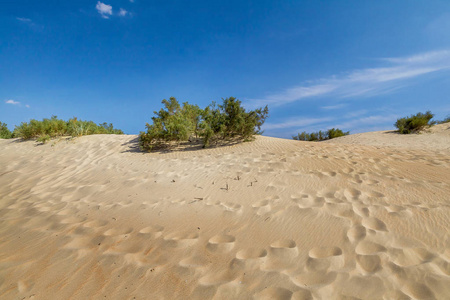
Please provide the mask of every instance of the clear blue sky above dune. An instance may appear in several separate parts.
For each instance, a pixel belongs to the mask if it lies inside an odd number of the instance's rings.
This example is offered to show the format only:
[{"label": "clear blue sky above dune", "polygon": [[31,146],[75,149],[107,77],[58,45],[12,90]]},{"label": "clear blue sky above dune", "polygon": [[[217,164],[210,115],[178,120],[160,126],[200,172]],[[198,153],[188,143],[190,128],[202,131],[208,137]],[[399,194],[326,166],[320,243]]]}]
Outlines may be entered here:
[{"label": "clear blue sky above dune", "polygon": [[0,121],[7,123],[10,128],[32,118],[40,119],[54,115],[66,119],[74,116],[99,122],[110,122],[127,133],[134,134],[145,129],[145,123],[150,122],[154,110],[159,110],[162,99],[174,96],[181,102],[187,101],[203,106],[230,96],[238,97],[248,109],[269,104],[270,117],[264,127],[266,135],[289,138],[301,130],[312,131],[336,127],[354,132],[391,129],[396,118],[421,111],[432,110],[438,119],[450,115],[450,2],[446,0],[408,1],[343,1],[263,1],[183,1],[119,0],[39,1],[9,0],[0,2]]}]

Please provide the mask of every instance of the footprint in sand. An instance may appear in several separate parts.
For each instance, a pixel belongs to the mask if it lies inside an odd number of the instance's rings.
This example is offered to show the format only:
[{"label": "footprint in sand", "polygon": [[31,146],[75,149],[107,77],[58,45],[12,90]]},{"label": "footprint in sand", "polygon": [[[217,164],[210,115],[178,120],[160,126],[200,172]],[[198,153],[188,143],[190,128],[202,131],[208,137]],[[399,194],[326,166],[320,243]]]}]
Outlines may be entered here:
[{"label": "footprint in sand", "polygon": [[130,227],[126,227],[122,228],[111,228],[104,232],[103,235],[108,236],[112,236],[121,235],[130,234],[134,229]]},{"label": "footprint in sand", "polygon": [[364,226],[360,225],[356,225],[352,227],[347,231],[347,236],[352,243],[358,242],[364,238],[365,238],[366,234],[366,229]]},{"label": "footprint in sand", "polygon": [[184,248],[190,246],[194,244],[198,241],[199,235],[196,233],[185,232],[187,233],[176,233],[170,234],[164,237],[164,240],[168,242],[168,246],[173,247],[180,248]]},{"label": "footprint in sand", "polygon": [[103,220],[92,220],[94,221],[90,221],[83,224],[84,227],[89,228],[97,228],[102,227],[108,224],[108,222]]},{"label": "footprint in sand", "polygon": [[297,204],[301,208],[311,208],[315,207],[318,208],[323,207],[323,206],[325,202],[325,198],[323,197],[314,197],[311,195],[307,194],[303,194],[299,197],[294,195],[291,196],[291,200]]},{"label": "footprint in sand", "polygon": [[372,242],[364,240],[360,242],[359,242],[355,249],[355,251],[357,254],[364,255],[369,255],[378,253],[382,252],[386,252],[386,248],[383,246],[379,244]]},{"label": "footprint in sand", "polygon": [[337,274],[336,272],[328,272],[324,270],[324,271],[311,272],[303,273],[291,277],[291,281],[295,284],[300,287],[310,287],[319,288],[330,284],[336,280]]},{"label": "footprint in sand", "polygon": [[405,218],[408,218],[414,215],[410,208],[403,207],[403,206],[394,205],[390,205],[385,207],[389,214],[389,215],[394,216]]},{"label": "footprint in sand", "polygon": [[390,260],[400,267],[409,267],[423,264],[429,262],[437,256],[425,249],[421,248],[406,248],[402,249],[394,248],[390,248],[388,251],[390,258]]},{"label": "footprint in sand", "polygon": [[225,211],[235,212],[239,213],[242,212],[242,205],[238,204],[239,203],[226,202],[224,203],[220,203],[221,206],[224,207]]},{"label": "footprint in sand", "polygon": [[181,266],[187,268],[195,268],[204,266],[208,264],[209,262],[207,258],[207,257],[200,255],[194,255],[180,261],[179,264]]},{"label": "footprint in sand", "polygon": [[267,256],[267,250],[263,249],[254,248],[250,248],[248,249],[240,250],[240,251],[236,253],[236,258],[242,260],[253,259],[257,259],[262,258]]},{"label": "footprint in sand", "polygon": [[59,215],[63,216],[68,215],[73,215],[77,213],[79,211],[76,209],[72,208],[68,208],[66,209],[61,210],[56,214]]},{"label": "footprint in sand", "polygon": [[366,207],[362,207],[359,205],[354,205],[353,207],[353,211],[358,215],[363,218],[369,217],[370,213],[369,209]]},{"label": "footprint in sand", "polygon": [[422,283],[418,282],[406,282],[404,287],[402,289],[403,292],[407,295],[414,299],[436,299],[436,298],[432,290],[426,285]]},{"label": "footprint in sand", "polygon": [[255,299],[268,300],[281,300],[292,299],[293,293],[291,290],[279,287],[269,287],[264,289],[255,295]]},{"label": "footprint in sand", "polygon": [[78,216],[70,216],[72,217],[67,217],[63,218],[60,222],[62,224],[76,224],[84,222],[87,218]]},{"label": "footprint in sand", "polygon": [[364,272],[369,273],[374,273],[382,269],[381,264],[381,260],[379,256],[377,255],[356,255],[356,260],[358,264]]},{"label": "footprint in sand", "polygon": [[361,191],[353,188],[347,188],[349,189],[345,189],[343,193],[344,193],[345,198],[348,200],[358,200],[361,195]]},{"label": "footprint in sand", "polygon": [[271,205],[269,204],[269,200],[264,200],[257,202],[253,204],[252,203],[252,207],[256,210],[257,210],[256,214],[259,215],[263,215],[271,211]]},{"label": "footprint in sand", "polygon": [[341,248],[337,247],[315,247],[309,251],[309,256],[313,258],[325,258],[329,257],[342,255],[342,251]]},{"label": "footprint in sand", "polygon": [[388,231],[385,223],[382,221],[374,217],[367,217],[369,218],[364,218],[362,221],[362,225],[367,228],[370,229],[378,231]]},{"label": "footprint in sand", "polygon": [[325,271],[336,270],[342,268],[344,264],[344,258],[342,254],[342,249],[338,247],[315,247],[309,251],[309,257],[306,263],[307,270],[315,272],[318,271]]},{"label": "footprint in sand", "polygon": [[154,238],[157,238],[161,236],[164,229],[164,227],[159,225],[153,225],[141,229],[139,232],[139,234]]},{"label": "footprint in sand", "polygon": [[381,198],[385,197],[385,195],[379,192],[375,191],[369,191],[364,193],[366,194],[366,195],[373,198]]},{"label": "footprint in sand", "polygon": [[[200,278],[198,282],[202,285],[205,286],[213,286],[217,287],[217,286],[225,284],[232,281],[236,279],[238,275],[237,272],[235,272],[229,269],[227,269],[222,271],[210,272],[206,275]],[[195,299],[205,299],[202,297],[198,298]]]},{"label": "footprint in sand", "polygon": [[296,243],[292,240],[288,239],[282,239],[284,240],[279,240],[272,243],[269,249],[268,254],[268,258],[264,266],[264,270],[270,271],[271,270],[283,270],[287,269],[292,268],[293,264],[293,260],[294,262],[299,253]]},{"label": "footprint in sand", "polygon": [[368,185],[375,185],[379,183],[379,181],[370,179],[366,179],[368,180],[365,180],[362,182]]},{"label": "footprint in sand", "polygon": [[230,251],[234,247],[235,241],[235,237],[231,235],[216,235],[209,239],[209,240],[206,247],[209,251],[214,252],[218,252],[222,253]]}]

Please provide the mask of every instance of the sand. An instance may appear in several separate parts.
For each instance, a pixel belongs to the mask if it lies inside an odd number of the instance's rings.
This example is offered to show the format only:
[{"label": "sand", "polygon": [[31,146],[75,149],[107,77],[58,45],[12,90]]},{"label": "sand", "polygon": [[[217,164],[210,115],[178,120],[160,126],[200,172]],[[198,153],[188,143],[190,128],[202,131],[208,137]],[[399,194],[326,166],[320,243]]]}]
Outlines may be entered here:
[{"label": "sand", "polygon": [[253,142],[215,149],[166,153],[142,153],[136,150],[136,136],[97,135],[39,145],[32,141],[0,140],[0,299],[450,299],[450,128],[441,126],[437,132],[405,137],[390,133],[369,133],[318,143],[259,137]]}]

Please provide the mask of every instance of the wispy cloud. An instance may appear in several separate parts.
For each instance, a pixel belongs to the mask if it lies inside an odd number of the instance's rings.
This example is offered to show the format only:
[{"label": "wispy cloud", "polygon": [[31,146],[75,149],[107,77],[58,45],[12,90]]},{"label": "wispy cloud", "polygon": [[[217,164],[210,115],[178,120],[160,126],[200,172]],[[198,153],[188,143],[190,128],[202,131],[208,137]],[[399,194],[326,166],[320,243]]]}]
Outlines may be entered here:
[{"label": "wispy cloud", "polygon": [[279,123],[267,123],[264,125],[264,129],[267,130],[271,130],[289,128],[307,126],[309,125],[322,123],[331,121],[334,119],[332,118],[302,118],[298,117],[300,118],[292,118],[286,121]]},{"label": "wispy cloud", "polygon": [[322,106],[321,109],[329,110],[332,110],[342,108],[346,106],[348,104],[341,103],[336,105]]},{"label": "wispy cloud", "polygon": [[108,19],[112,14],[112,6],[110,5],[105,4],[99,1],[98,1],[96,5],[96,8],[99,13],[103,18]]},{"label": "wispy cloud", "polygon": [[127,15],[128,13],[129,15],[129,12],[122,8],[120,8],[120,10],[118,14],[118,15],[123,17]]},{"label": "wispy cloud", "polygon": [[12,100],[5,100],[5,103],[8,104],[16,105],[20,105],[20,102],[16,101],[11,99]]},{"label": "wispy cloud", "polygon": [[264,105],[279,106],[308,98],[323,96],[333,96],[339,98],[347,98],[359,96],[372,96],[391,92],[408,84],[408,80],[431,73],[450,69],[450,50],[444,50],[442,51],[434,51],[411,56],[395,58],[384,58],[379,61],[390,64],[387,66],[355,70],[345,74],[316,80],[308,83],[286,89],[282,92],[270,95],[261,99],[249,99],[251,106],[259,106]]},{"label": "wispy cloud", "polygon": [[384,115],[374,115],[358,118],[356,118],[342,122],[338,123],[332,125],[332,127],[339,128],[346,130],[351,129],[362,127],[370,125],[375,125],[379,126],[388,124],[391,129],[395,121],[399,116],[395,114],[391,114],[387,115],[383,114]]},{"label": "wispy cloud", "polygon": [[24,18],[18,17],[16,19],[19,21],[26,23],[32,23],[32,20],[28,18]]}]

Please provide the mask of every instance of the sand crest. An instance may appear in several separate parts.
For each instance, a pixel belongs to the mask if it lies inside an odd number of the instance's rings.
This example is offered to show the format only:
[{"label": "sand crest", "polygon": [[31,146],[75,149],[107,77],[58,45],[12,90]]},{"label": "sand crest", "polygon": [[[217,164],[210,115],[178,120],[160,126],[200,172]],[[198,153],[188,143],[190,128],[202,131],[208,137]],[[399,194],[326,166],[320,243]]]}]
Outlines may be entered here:
[{"label": "sand crest", "polygon": [[448,299],[450,292],[450,129],[443,124],[432,132],[408,137],[382,132],[353,135],[323,143],[303,142],[258,136],[255,142],[214,149],[165,153],[142,153],[136,150],[136,136],[97,135],[43,145],[15,140],[0,140],[0,299]]}]

